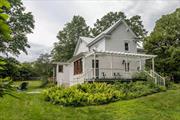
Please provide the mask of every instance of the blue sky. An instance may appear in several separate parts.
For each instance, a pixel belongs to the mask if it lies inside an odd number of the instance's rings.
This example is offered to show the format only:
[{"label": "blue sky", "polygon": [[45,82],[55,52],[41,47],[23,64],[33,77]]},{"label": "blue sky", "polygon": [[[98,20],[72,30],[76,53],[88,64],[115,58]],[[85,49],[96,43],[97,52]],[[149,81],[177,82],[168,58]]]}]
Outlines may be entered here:
[{"label": "blue sky", "polygon": [[99,1],[93,0],[23,0],[24,6],[26,7],[26,11],[30,11],[34,15],[35,21],[35,28],[33,34],[28,35],[28,40],[31,47],[28,51],[28,55],[22,54],[17,59],[23,62],[24,61],[33,61],[42,53],[50,52],[53,47],[53,43],[59,41],[56,37],[59,30],[62,30],[63,26],[72,19],[73,15],[79,15],[84,17],[86,21],[89,26],[93,26],[93,23],[95,23],[96,19],[100,19],[102,16],[111,11],[121,11],[125,13],[129,17],[136,15],[140,15],[142,17],[143,23],[146,29],[150,32],[154,27],[156,19],[157,20],[163,15],[173,12],[176,8],[180,7],[180,0],[118,0],[120,1],[112,0],[97,0]]}]

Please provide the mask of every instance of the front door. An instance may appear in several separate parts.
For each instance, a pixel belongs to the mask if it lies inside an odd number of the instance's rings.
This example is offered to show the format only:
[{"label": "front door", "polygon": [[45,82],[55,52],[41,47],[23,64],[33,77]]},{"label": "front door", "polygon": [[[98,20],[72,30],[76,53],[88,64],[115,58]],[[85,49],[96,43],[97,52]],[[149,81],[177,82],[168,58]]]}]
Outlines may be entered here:
[{"label": "front door", "polygon": [[[99,78],[99,60],[96,60],[95,64],[94,64],[94,60],[92,60],[93,75],[94,75],[94,68],[97,68],[95,69],[95,78]],[[94,66],[95,65],[95,66]]]}]

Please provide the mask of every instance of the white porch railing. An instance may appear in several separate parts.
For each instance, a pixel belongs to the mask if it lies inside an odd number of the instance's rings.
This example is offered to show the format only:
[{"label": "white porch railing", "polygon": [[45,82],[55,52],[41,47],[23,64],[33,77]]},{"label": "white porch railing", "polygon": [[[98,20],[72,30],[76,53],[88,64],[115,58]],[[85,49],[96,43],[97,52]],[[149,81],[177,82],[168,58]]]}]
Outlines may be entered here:
[{"label": "white porch railing", "polygon": [[88,70],[88,72],[84,75],[84,79],[88,81],[91,81],[95,79],[131,79],[133,74],[136,72],[137,72],[137,70],[133,70],[125,71],[124,69],[112,68],[114,69],[108,68],[102,68],[96,69],[92,68]]},{"label": "white porch railing", "polygon": [[166,85],[165,80],[165,78],[161,76],[156,72],[152,70],[150,70],[150,74],[154,77],[155,77],[155,84],[161,85],[165,86]]},{"label": "white porch railing", "polygon": [[[113,79],[111,80],[116,79],[131,79],[133,74],[139,72],[136,70],[124,71],[124,69],[117,69],[113,68],[115,69],[107,68],[101,68],[97,69],[91,68],[92,69],[88,69],[84,74],[80,75],[77,77],[72,80],[74,81],[70,81],[72,85],[76,84],[80,84],[83,83],[87,81],[94,81],[96,79]],[[158,73],[154,72],[151,70],[149,72],[144,70],[144,72],[148,75],[153,79],[155,84],[161,85],[165,86],[165,78],[159,75]],[[94,71],[95,69],[95,73]]]}]

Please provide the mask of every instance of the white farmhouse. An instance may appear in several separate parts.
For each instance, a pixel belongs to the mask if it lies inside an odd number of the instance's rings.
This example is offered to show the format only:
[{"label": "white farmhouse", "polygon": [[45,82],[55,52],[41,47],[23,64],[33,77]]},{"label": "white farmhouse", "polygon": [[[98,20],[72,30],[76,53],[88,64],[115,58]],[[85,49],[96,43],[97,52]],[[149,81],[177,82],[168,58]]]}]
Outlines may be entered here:
[{"label": "white farmhouse", "polygon": [[104,80],[127,79],[131,79],[133,74],[138,71],[144,70],[145,62],[148,59],[152,59],[152,69],[154,72],[154,58],[156,55],[141,54],[137,52],[137,38],[133,31],[130,29],[124,20],[119,20],[114,24],[96,37],[94,38],[84,37],[80,37],[77,43],[74,53],[73,57],[68,61],[64,63],[60,62],[56,62],[56,72],[55,77],[59,86],[63,84],[69,86],[76,84],[92,81],[100,80]]}]

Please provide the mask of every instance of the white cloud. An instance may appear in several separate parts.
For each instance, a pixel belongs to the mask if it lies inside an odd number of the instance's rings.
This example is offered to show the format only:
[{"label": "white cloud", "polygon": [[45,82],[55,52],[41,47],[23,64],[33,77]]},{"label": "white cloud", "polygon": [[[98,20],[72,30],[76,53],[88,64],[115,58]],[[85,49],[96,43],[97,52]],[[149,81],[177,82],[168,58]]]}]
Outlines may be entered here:
[{"label": "white cloud", "polygon": [[17,58],[16,56],[17,60],[18,60],[22,62],[32,61],[36,60],[39,56],[40,54],[49,53],[50,53],[50,52],[52,48],[53,47],[50,47],[38,44],[30,43],[29,43],[31,47],[32,48],[26,49],[28,50],[28,54],[26,55],[25,53],[21,53]]}]

